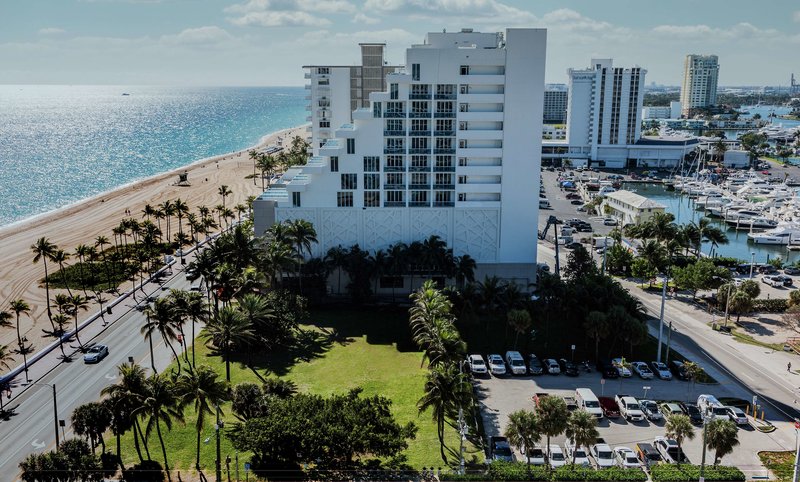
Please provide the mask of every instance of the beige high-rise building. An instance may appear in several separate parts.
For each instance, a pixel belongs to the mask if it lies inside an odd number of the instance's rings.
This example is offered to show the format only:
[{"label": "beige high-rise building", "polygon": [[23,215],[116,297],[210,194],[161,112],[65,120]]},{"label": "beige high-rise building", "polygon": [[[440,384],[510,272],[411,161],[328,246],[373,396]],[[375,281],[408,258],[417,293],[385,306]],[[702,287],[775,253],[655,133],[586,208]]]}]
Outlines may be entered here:
[{"label": "beige high-rise building", "polygon": [[701,55],[691,54],[686,56],[684,64],[684,73],[681,91],[681,102],[682,116],[689,117],[698,109],[716,105],[716,101],[719,67],[717,55]]}]

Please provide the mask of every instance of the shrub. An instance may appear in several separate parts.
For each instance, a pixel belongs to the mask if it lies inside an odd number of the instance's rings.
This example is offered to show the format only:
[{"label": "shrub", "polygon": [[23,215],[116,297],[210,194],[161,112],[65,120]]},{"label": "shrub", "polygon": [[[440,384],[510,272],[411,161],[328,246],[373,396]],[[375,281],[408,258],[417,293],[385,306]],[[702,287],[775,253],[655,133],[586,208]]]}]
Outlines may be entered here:
[{"label": "shrub", "polygon": [[491,480],[506,481],[543,481],[548,480],[548,476],[547,469],[543,467],[531,466],[521,462],[509,462],[495,461],[489,466],[487,478]]},{"label": "shrub", "polygon": [[730,257],[717,257],[712,260],[716,266],[721,266],[729,268],[738,266],[742,261],[736,258]]},{"label": "shrub", "polygon": [[159,462],[152,460],[146,460],[138,464],[137,464],[123,471],[123,480],[126,482],[163,482],[164,478],[164,472]]},{"label": "shrub", "polygon": [[788,304],[787,299],[757,299],[753,301],[753,310],[757,312],[778,313],[785,312],[788,308]]},{"label": "shrub", "polygon": [[[700,467],[697,465],[684,465],[660,464],[651,468],[651,477],[654,482],[686,482],[699,480]],[[744,474],[736,467],[722,466],[706,466],[703,478],[707,481],[743,481],[746,479]]]}]

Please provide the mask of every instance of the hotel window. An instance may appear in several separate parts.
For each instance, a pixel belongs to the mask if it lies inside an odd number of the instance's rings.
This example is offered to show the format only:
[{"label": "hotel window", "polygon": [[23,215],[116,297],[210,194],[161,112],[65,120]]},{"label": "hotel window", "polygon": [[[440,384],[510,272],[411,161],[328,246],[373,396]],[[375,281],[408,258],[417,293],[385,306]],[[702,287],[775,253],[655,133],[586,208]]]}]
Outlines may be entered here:
[{"label": "hotel window", "polygon": [[398,119],[391,119],[387,120],[387,130],[392,131],[402,131],[404,130],[403,121]]},{"label": "hotel window", "polygon": [[379,165],[380,161],[379,157],[375,156],[366,156],[363,158],[364,166],[364,172],[379,172]]},{"label": "hotel window", "polygon": [[470,70],[469,66],[465,65],[461,65],[460,68],[460,75],[469,75],[469,70]]},{"label": "hotel window", "polygon": [[414,137],[412,138],[411,139],[411,145],[412,149],[429,149],[428,138],[426,137]]},{"label": "hotel window", "polygon": [[293,207],[301,207],[301,193],[299,192],[293,192],[292,195],[292,203]]},{"label": "hotel window", "polygon": [[465,201],[466,201],[466,193],[458,193],[458,201],[462,202]]},{"label": "hotel window", "polygon": [[416,132],[423,131],[428,131],[428,120],[424,119],[415,119],[411,121],[411,130]]},{"label": "hotel window", "polygon": [[435,191],[435,202],[440,203],[452,202],[452,191]]},{"label": "hotel window", "polygon": [[341,189],[357,189],[357,174],[353,174],[347,173],[349,174],[341,174]]},{"label": "hotel window", "polygon": [[330,73],[330,69],[327,67],[319,67],[317,73],[322,75],[323,74],[328,74]]},{"label": "hotel window", "polygon": [[347,141],[347,154],[354,154],[355,152],[355,139],[351,138],[349,138],[345,141]]},{"label": "hotel window", "polygon": [[337,207],[353,207],[353,192],[337,192]]},{"label": "hotel window", "polygon": [[380,189],[380,174],[364,174],[364,189]]},{"label": "hotel window", "polygon": [[417,114],[425,114],[429,113],[428,102],[422,101],[412,101],[412,113]]},{"label": "hotel window", "polygon": [[404,197],[405,191],[387,191],[387,202],[392,203],[400,203],[404,202]]},{"label": "hotel window", "polygon": [[[440,137],[436,138],[436,148],[439,149],[452,149],[453,147],[453,139],[448,137]],[[463,141],[465,140],[460,140],[460,144]]]},{"label": "hotel window", "polygon": [[427,185],[428,183],[428,174],[426,173],[412,173],[411,176],[411,184],[414,185],[420,186],[421,185]]},{"label": "hotel window", "polygon": [[412,155],[411,158],[411,166],[419,168],[428,168],[428,156],[422,155]]},{"label": "hotel window", "polygon": [[420,79],[420,64],[412,64],[412,80],[415,81],[419,81]]},{"label": "hotel window", "polygon": [[435,184],[438,185],[449,185],[453,184],[453,179],[452,174],[448,174],[438,173],[435,176]]},{"label": "hotel window", "polygon": [[452,156],[441,155],[437,155],[436,158],[435,163],[436,161],[436,167],[453,167],[453,160]]},{"label": "hotel window", "polygon": [[437,119],[436,122],[436,130],[441,132],[442,131],[452,131],[453,129],[453,120],[449,119]]},{"label": "hotel window", "polygon": [[364,207],[380,207],[380,191],[364,191]]},{"label": "hotel window", "polygon": [[463,176],[458,176],[458,184],[466,184],[467,182],[467,176],[461,175]]},{"label": "hotel window", "polygon": [[442,113],[452,113],[453,111],[454,104],[453,102],[445,101],[439,101],[441,102],[437,102],[437,112]]},{"label": "hotel window", "polygon": [[403,156],[399,155],[390,155],[386,157],[386,164],[387,168],[400,168],[400,169],[404,168],[404,163]]},{"label": "hotel window", "polygon": [[374,102],[373,105],[373,117],[375,118],[379,118],[382,116],[381,111],[381,102]]},{"label": "hotel window", "polygon": [[338,156],[331,156],[330,159],[330,171],[333,172],[338,172],[339,170],[339,162]]},{"label": "hotel window", "polygon": [[329,128],[330,126],[330,121],[325,119],[326,120],[320,120],[319,123],[319,127],[322,128]]},{"label": "hotel window", "polygon": [[416,204],[427,203],[428,201],[428,191],[411,191],[411,202]]},{"label": "hotel window", "polygon": [[390,99],[394,100],[398,99],[398,93],[399,89],[398,88],[398,84],[394,83],[390,84]]},{"label": "hotel window", "polygon": [[386,173],[386,181],[387,189],[389,185],[390,186],[404,186],[404,173]]}]

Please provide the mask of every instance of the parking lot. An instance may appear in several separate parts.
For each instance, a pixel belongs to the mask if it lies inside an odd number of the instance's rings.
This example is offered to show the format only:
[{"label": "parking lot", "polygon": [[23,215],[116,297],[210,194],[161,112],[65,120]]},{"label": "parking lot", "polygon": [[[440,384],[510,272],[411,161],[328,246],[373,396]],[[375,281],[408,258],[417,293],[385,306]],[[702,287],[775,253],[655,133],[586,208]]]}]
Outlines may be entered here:
[{"label": "parking lot", "polygon": [[[576,388],[590,388],[598,396],[614,396],[620,393],[644,399],[646,386],[646,398],[653,400],[675,400],[696,402],[699,394],[713,394],[718,398],[735,396],[723,384],[707,385],[696,384],[692,388],[688,382],[677,380],[644,380],[637,377],[602,380],[600,375],[594,368],[591,373],[582,373],[577,377],[568,377],[563,375],[519,376],[484,376],[475,378],[475,384],[487,436],[502,435],[510,413],[519,409],[534,410],[533,394],[546,392],[551,395],[574,397]],[[724,457],[721,463],[739,467],[748,477],[768,475],[758,459],[757,452],[767,450],[786,450],[771,434],[761,433],[749,426],[741,426],[739,430],[739,445],[733,453]],[[598,422],[599,435],[612,447],[623,446],[634,448],[637,442],[652,442],[655,437],[664,435],[664,421],[654,422],[628,422],[622,417],[611,419],[605,417]],[[684,442],[684,451],[693,465],[701,462],[702,439],[702,427],[696,427],[694,440]],[[565,441],[564,435],[551,439],[551,443],[563,446]],[[707,463],[713,463],[713,453],[709,451],[706,459]],[[521,455],[514,449],[517,460],[524,460]]]}]

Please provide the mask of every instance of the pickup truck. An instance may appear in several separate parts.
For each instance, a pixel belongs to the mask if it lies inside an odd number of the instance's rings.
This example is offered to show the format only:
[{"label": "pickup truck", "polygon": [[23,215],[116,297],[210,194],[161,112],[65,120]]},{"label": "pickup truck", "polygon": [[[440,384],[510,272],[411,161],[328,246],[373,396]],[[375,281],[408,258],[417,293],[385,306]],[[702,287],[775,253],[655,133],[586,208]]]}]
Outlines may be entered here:
[{"label": "pickup truck", "polygon": [[601,396],[598,400],[604,416],[610,418],[616,418],[620,416],[620,409],[618,405],[613,398]]},{"label": "pickup truck", "polygon": [[616,395],[615,400],[620,409],[620,413],[627,421],[643,421],[645,417],[638,402],[634,397],[626,395]]},{"label": "pickup truck", "polygon": [[578,405],[575,397],[567,396],[563,397],[563,398],[566,404],[567,408],[570,412],[574,411],[578,409]]}]

